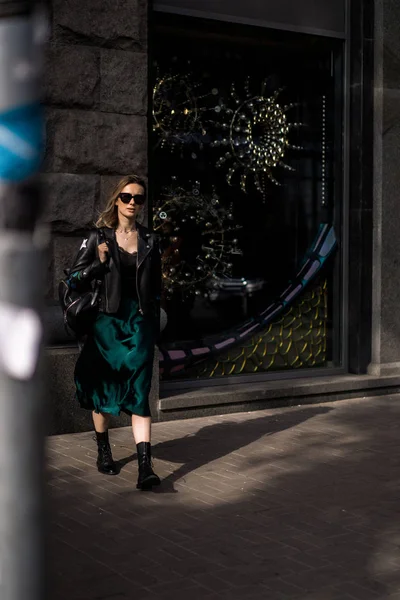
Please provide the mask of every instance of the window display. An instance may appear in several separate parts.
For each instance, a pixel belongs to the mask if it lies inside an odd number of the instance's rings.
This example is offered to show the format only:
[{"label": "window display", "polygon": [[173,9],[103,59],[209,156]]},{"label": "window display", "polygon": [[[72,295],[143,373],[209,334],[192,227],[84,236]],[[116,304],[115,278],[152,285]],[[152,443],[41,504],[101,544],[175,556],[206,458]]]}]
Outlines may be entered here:
[{"label": "window display", "polygon": [[162,241],[164,294],[168,323],[161,341],[161,372],[164,380],[206,378],[296,368],[336,366],[340,365],[340,275],[340,230],[342,187],[342,43],[317,37],[159,14],[156,18],[153,39],[152,153],[151,172],[153,184],[153,224]]}]

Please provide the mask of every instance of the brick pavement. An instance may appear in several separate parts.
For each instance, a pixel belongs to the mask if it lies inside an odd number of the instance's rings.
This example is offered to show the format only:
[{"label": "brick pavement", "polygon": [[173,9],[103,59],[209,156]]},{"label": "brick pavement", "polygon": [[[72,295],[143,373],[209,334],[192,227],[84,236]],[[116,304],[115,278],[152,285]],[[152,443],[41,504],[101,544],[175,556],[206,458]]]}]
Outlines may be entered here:
[{"label": "brick pavement", "polygon": [[52,572],[50,597],[54,600],[209,600],[213,599],[324,600],[400,600],[400,398],[396,396],[230,415],[156,424],[154,428],[155,468],[164,481],[162,487],[150,493],[136,491],[136,465],[129,428],[111,431],[113,453],[123,466],[120,475],[112,478],[99,475],[95,467],[95,444],[90,433],[51,437],[48,444],[49,486],[52,502],[49,554]]}]

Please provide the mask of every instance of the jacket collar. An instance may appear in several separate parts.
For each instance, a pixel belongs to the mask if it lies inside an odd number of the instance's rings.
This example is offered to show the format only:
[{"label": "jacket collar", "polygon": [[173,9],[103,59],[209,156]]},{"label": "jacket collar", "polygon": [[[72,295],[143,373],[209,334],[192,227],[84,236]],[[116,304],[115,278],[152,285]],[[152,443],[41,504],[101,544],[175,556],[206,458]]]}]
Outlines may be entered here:
[{"label": "jacket collar", "polygon": [[138,268],[143,262],[147,256],[151,251],[153,247],[154,241],[153,237],[146,227],[138,223],[136,225],[138,233]]}]

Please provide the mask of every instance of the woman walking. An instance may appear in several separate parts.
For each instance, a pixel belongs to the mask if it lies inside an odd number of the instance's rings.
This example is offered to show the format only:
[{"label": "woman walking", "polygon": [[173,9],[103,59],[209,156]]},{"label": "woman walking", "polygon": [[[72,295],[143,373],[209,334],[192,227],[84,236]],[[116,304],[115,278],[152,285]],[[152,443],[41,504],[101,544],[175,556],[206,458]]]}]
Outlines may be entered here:
[{"label": "woman walking", "polygon": [[[102,280],[100,296],[100,313],[77,361],[75,375],[77,397],[81,407],[92,411],[98,449],[97,467],[102,474],[117,475],[117,468],[112,456],[108,435],[109,415],[118,416],[122,411],[132,416],[132,428],[137,450],[139,472],[137,488],[144,490],[160,484],[160,479],[153,471],[151,457],[151,418],[149,406],[149,395],[152,377],[154,350],[159,322],[159,302],[161,283],[160,250],[155,236],[136,221],[145,201],[145,183],[138,176],[130,176],[122,179],[116,187],[98,221],[95,228],[83,242],[70,272],[77,285],[82,281]],[[98,234],[100,227],[105,240],[102,244]]]}]

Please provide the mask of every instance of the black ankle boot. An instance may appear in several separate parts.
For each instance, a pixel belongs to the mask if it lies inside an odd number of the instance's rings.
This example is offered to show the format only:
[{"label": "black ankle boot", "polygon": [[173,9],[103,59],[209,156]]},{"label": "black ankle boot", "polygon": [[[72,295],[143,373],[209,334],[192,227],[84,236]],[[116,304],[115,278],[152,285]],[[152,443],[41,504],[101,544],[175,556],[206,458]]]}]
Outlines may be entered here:
[{"label": "black ankle boot", "polygon": [[99,472],[103,474],[112,475],[116,475],[118,472],[117,468],[112,456],[111,448],[109,442],[108,431],[102,433],[96,432],[96,439],[98,447],[97,467]]},{"label": "black ankle boot", "polygon": [[160,485],[160,479],[154,472],[152,467],[151,452],[151,444],[147,442],[140,442],[137,446],[138,463],[139,473],[137,485],[137,489],[148,490],[155,486]]}]

